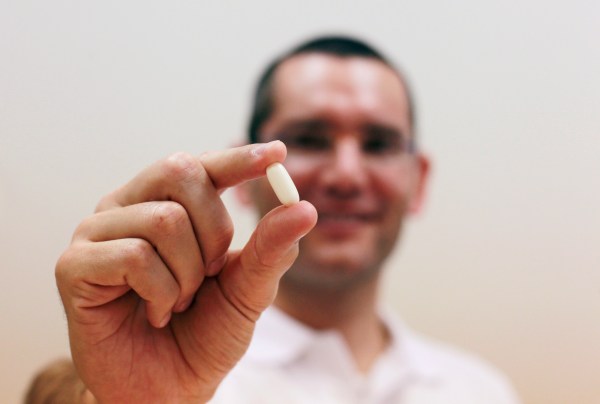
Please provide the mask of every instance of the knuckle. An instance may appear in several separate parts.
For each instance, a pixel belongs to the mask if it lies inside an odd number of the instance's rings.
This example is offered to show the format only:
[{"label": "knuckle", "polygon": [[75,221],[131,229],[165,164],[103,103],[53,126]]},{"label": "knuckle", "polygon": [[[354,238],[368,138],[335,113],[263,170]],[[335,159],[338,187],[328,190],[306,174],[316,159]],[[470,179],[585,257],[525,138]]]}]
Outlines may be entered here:
[{"label": "knuckle", "polygon": [[114,195],[116,191],[114,191],[102,197],[99,201],[94,211],[96,213],[107,210],[114,207],[115,205],[115,199]]},{"label": "knuckle", "polygon": [[96,215],[92,215],[85,218],[79,223],[75,230],[73,234],[73,239],[76,239],[87,238],[93,228],[93,224],[95,216]]},{"label": "knuckle", "polygon": [[201,177],[206,176],[201,164],[190,154],[183,152],[179,152],[171,155],[163,161],[163,172],[169,181],[181,182],[185,183],[196,180]]},{"label": "knuckle", "polygon": [[55,277],[59,285],[65,281],[68,276],[74,260],[73,254],[73,250],[70,248],[63,252],[57,261],[55,268]]},{"label": "knuckle", "polygon": [[280,248],[274,249],[272,246],[273,240],[265,235],[263,231],[258,231],[254,240],[253,258],[260,267],[265,269],[267,274],[272,271],[279,272],[287,270],[293,263],[297,257],[299,252],[298,243],[295,243],[287,248],[282,249]]},{"label": "knuckle", "polygon": [[235,308],[236,312],[252,322],[257,321],[261,313],[272,301],[274,297],[274,293],[272,294],[265,293],[259,298],[253,295],[249,297],[249,293],[245,289],[241,289],[234,292],[226,288],[222,288],[223,294],[225,298],[233,308]]},{"label": "knuckle", "polygon": [[77,284],[81,283],[84,277],[85,272],[85,256],[86,252],[84,243],[75,242],[70,245],[61,255],[57,260],[54,271],[56,284],[64,302],[64,295],[71,293],[75,290]]},{"label": "knuckle", "polygon": [[254,240],[254,246],[253,250],[254,256],[255,261],[262,267],[268,270],[273,270],[277,268],[278,264],[279,252],[274,252],[269,246],[269,238],[265,236],[263,228],[261,228],[256,232],[256,236]]},{"label": "knuckle", "polygon": [[139,239],[132,239],[123,249],[122,253],[123,255],[123,262],[126,267],[131,270],[140,270],[145,269],[151,266],[155,259],[155,252],[153,246],[145,240]]},{"label": "knuckle", "polygon": [[178,233],[187,223],[189,219],[188,218],[187,212],[183,206],[176,202],[162,202],[154,205],[150,218],[151,225],[157,233],[165,235],[172,235]]}]

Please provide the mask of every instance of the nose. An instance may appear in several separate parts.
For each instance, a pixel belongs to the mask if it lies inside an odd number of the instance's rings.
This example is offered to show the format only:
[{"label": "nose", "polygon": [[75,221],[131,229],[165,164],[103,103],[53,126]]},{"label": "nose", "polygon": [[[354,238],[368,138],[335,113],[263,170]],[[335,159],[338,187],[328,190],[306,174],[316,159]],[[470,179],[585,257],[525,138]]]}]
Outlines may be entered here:
[{"label": "nose", "polygon": [[359,138],[352,136],[340,136],[335,140],[329,162],[324,168],[322,175],[322,179],[324,184],[330,193],[344,197],[353,196],[361,192],[368,179],[368,175],[364,157]]}]

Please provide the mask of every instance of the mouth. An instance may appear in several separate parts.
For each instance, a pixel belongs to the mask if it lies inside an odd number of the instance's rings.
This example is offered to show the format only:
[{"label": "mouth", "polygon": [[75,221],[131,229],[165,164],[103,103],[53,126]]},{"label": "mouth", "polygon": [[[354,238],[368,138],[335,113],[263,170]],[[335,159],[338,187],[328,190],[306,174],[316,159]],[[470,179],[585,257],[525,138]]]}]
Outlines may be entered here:
[{"label": "mouth", "polygon": [[375,221],[377,216],[375,214],[365,213],[354,213],[332,212],[319,212],[318,221],[321,222],[344,223],[348,222],[351,223],[365,223]]},{"label": "mouth", "polygon": [[369,226],[373,225],[378,221],[379,217],[377,214],[364,212],[334,212],[329,211],[325,212],[319,212],[317,224],[317,228],[328,236],[337,237],[335,238],[351,236],[355,234]]}]

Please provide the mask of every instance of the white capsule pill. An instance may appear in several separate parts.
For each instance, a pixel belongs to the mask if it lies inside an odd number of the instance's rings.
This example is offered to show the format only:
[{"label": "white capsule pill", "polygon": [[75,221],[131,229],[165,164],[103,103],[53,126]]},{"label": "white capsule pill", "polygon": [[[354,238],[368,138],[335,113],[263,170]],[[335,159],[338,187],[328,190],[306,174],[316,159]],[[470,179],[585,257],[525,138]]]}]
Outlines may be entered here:
[{"label": "white capsule pill", "polygon": [[281,203],[286,206],[289,206],[299,202],[299,194],[290,176],[284,166],[280,163],[274,163],[267,167],[266,172],[270,184]]}]

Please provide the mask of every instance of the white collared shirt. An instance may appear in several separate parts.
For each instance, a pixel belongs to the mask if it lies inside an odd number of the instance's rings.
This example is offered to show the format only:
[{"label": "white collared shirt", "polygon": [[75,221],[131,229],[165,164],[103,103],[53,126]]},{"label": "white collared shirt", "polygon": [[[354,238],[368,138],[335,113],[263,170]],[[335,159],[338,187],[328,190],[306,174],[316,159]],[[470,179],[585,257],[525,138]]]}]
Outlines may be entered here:
[{"label": "white collared shirt", "polygon": [[318,331],[311,329],[291,318],[273,306],[263,313],[257,324],[252,342],[246,354],[222,383],[211,403],[243,404],[304,404],[308,403],[335,404],[515,404],[519,402],[510,385],[501,374],[479,359],[450,347],[427,339],[414,333],[390,315],[381,315],[390,332],[391,344],[367,374],[359,373],[342,337],[334,331]]}]

